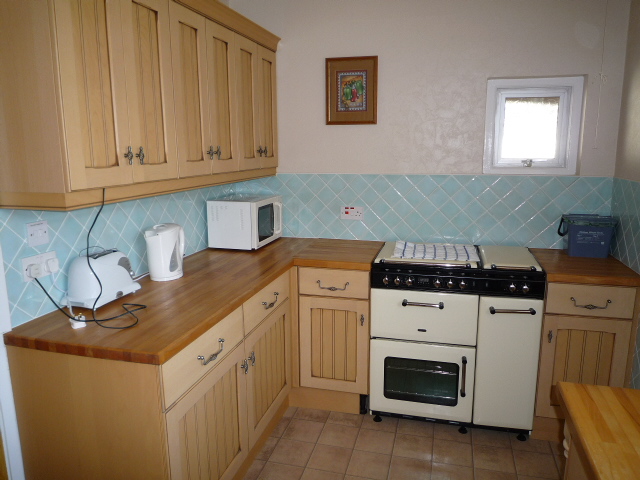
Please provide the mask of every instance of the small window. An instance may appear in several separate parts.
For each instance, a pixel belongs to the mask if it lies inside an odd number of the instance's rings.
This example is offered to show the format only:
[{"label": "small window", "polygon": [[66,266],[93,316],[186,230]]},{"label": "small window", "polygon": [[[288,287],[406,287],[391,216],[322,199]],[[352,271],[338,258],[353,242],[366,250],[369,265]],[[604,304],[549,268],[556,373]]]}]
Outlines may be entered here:
[{"label": "small window", "polygon": [[488,79],[484,162],[483,173],[518,174],[545,174],[572,175],[576,173],[582,115],[583,90],[584,76],[568,77],[517,79]]}]

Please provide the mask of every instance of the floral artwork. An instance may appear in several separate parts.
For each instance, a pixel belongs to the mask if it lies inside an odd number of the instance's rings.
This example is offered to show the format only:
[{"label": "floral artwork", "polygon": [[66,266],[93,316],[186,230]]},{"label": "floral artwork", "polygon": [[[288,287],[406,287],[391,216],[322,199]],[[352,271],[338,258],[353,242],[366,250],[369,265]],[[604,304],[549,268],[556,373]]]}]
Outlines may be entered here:
[{"label": "floral artwork", "polygon": [[350,57],[326,58],[326,75],[327,125],[372,124],[377,124],[377,56],[369,57]]}]

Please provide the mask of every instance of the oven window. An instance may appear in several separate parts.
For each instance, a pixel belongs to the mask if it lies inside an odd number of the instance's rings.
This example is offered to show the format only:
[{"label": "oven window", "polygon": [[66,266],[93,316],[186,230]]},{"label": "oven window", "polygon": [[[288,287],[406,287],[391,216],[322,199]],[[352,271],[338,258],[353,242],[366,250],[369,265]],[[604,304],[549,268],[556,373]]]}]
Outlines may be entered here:
[{"label": "oven window", "polygon": [[384,396],[391,399],[448,406],[456,406],[458,402],[459,365],[455,363],[449,363],[424,360],[386,357],[384,364]]},{"label": "oven window", "polygon": [[262,206],[258,208],[258,236],[259,242],[274,236],[274,204],[270,202],[270,204]]}]

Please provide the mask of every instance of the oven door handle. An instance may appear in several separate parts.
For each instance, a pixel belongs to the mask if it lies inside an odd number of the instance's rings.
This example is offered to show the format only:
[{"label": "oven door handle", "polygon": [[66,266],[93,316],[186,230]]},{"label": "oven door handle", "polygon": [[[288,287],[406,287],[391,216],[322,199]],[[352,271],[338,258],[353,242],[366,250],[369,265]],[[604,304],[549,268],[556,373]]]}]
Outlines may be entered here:
[{"label": "oven door handle", "polygon": [[422,307],[437,308],[441,310],[444,309],[444,304],[443,302],[435,303],[429,303],[411,302],[406,299],[403,299],[402,304],[403,307],[410,306],[417,306]]},{"label": "oven door handle", "polygon": [[514,309],[496,309],[492,306],[490,306],[489,310],[490,314],[494,315],[494,314],[498,313],[513,314],[527,314],[534,315],[536,314],[536,310],[532,308],[520,310]]},{"label": "oven door handle", "polygon": [[467,360],[466,356],[462,356],[462,383],[460,392],[460,396],[462,397],[466,397],[466,376],[467,364]]}]

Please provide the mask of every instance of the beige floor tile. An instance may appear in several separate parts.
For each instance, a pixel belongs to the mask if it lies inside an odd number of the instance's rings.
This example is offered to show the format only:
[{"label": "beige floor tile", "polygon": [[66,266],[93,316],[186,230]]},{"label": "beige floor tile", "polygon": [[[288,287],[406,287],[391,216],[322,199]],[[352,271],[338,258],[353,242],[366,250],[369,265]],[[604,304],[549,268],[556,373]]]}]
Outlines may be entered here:
[{"label": "beige floor tile", "polygon": [[359,428],[362,424],[365,415],[357,414],[352,414],[332,411],[328,417],[327,422],[337,424],[348,426],[357,427]]},{"label": "beige floor tile", "polygon": [[422,436],[433,437],[434,427],[434,422],[421,421],[417,420],[403,419],[399,419],[397,430],[397,433]]},{"label": "beige floor tile", "polygon": [[431,466],[431,461],[423,460],[413,458],[393,456],[392,455],[388,480],[424,480],[430,478]]},{"label": "beige floor tile", "polygon": [[390,432],[373,430],[369,430],[362,428],[359,432],[354,448],[357,450],[390,455],[392,452],[394,446],[395,434]]},{"label": "beige floor tile", "polygon": [[513,457],[513,453],[511,449],[500,448],[491,446],[481,445],[473,445],[473,455],[474,467],[482,469],[499,471],[509,473],[516,473]]},{"label": "beige floor tile", "polygon": [[283,417],[275,428],[271,433],[270,436],[280,438],[283,434],[284,432],[287,428],[291,420],[291,418],[285,417]]},{"label": "beige floor tile", "polygon": [[283,415],[284,418],[293,418],[298,408],[297,407],[289,406]]},{"label": "beige floor tile", "polygon": [[513,473],[499,472],[493,470],[475,469],[474,473],[475,475],[474,480],[518,480],[517,474]]},{"label": "beige floor tile", "polygon": [[485,429],[474,428],[472,431],[472,442],[473,444],[494,446],[504,448],[511,448],[510,437],[508,432]]},{"label": "beige floor tile", "polygon": [[359,477],[348,475],[347,474],[344,478],[344,480],[375,480],[373,479],[372,479],[364,477]]},{"label": "beige floor tile", "polygon": [[309,468],[343,474],[345,473],[349,464],[353,451],[352,449],[334,446],[317,444],[306,467]]},{"label": "beige floor tile", "polygon": [[398,418],[392,417],[381,416],[382,422],[374,422],[375,415],[365,415],[362,424],[362,428],[367,429],[374,430],[378,430],[390,432],[396,432],[397,427],[398,423]]},{"label": "beige floor tile", "polygon": [[275,447],[269,459],[270,462],[305,467],[316,444],[312,443],[304,442],[282,438]]},{"label": "beige floor tile", "polygon": [[433,463],[432,465],[431,480],[473,480],[474,476],[474,472],[472,468],[463,466],[446,464],[441,464]]},{"label": "beige floor tile", "polygon": [[434,438],[440,438],[445,440],[456,441],[462,443],[471,443],[472,439],[471,431],[465,434],[462,434],[458,431],[460,427],[455,425],[449,424],[444,424],[436,423],[434,426]]},{"label": "beige floor tile", "polygon": [[257,460],[267,461],[275,448],[280,438],[273,437],[269,437],[261,450],[256,457]]},{"label": "beige floor tile", "polygon": [[359,428],[355,427],[338,424],[326,423],[317,443],[342,447],[353,449],[360,430]]},{"label": "beige floor tile", "polygon": [[471,467],[473,467],[472,445],[440,439],[434,439],[433,446],[433,457],[432,461],[435,463],[450,464]]},{"label": "beige floor tile", "polygon": [[343,474],[339,474],[325,471],[315,470],[307,468],[302,475],[301,480],[343,480],[344,476]]},{"label": "beige floor tile", "polygon": [[513,454],[518,475],[525,475],[550,479],[559,479],[560,477],[554,456],[550,454],[545,454],[533,452],[517,450],[513,450]]},{"label": "beige floor tile", "polygon": [[511,434],[510,438],[511,444],[511,448],[515,450],[526,451],[549,454],[553,453],[549,442],[544,440],[534,439],[529,438],[525,441],[519,441],[516,434]]},{"label": "beige floor tile", "polygon": [[298,408],[294,415],[294,418],[304,420],[319,422],[326,422],[331,412],[327,410],[323,410],[306,408]]},{"label": "beige floor tile", "polygon": [[559,455],[564,455],[564,447],[562,443],[560,442],[554,442],[550,441],[549,444],[552,451],[552,453]]},{"label": "beige floor tile", "polygon": [[398,434],[397,433],[393,450],[393,455],[396,456],[413,458],[427,461],[431,461],[433,446],[433,439],[429,437],[402,434]]},{"label": "beige floor tile", "polygon": [[303,473],[304,469],[300,467],[269,462],[267,462],[258,477],[258,480],[299,480]]},{"label": "beige floor tile", "polygon": [[366,478],[376,480],[386,480],[389,471],[391,456],[376,453],[354,450],[347,469],[347,475]]},{"label": "beige floor tile", "polygon": [[566,460],[567,460],[564,454],[555,454],[554,456],[560,477],[561,479],[564,475],[564,473],[566,465]]},{"label": "beige floor tile", "polygon": [[255,460],[250,467],[243,478],[243,480],[256,480],[261,472],[266,462],[261,460]]},{"label": "beige floor tile", "polygon": [[294,418],[290,422],[287,428],[283,433],[282,438],[285,438],[313,443],[317,441],[321,433],[324,426],[324,423],[302,420]]},{"label": "beige floor tile", "polygon": [[541,477],[535,477],[522,475],[518,475],[518,480],[549,480]]}]

